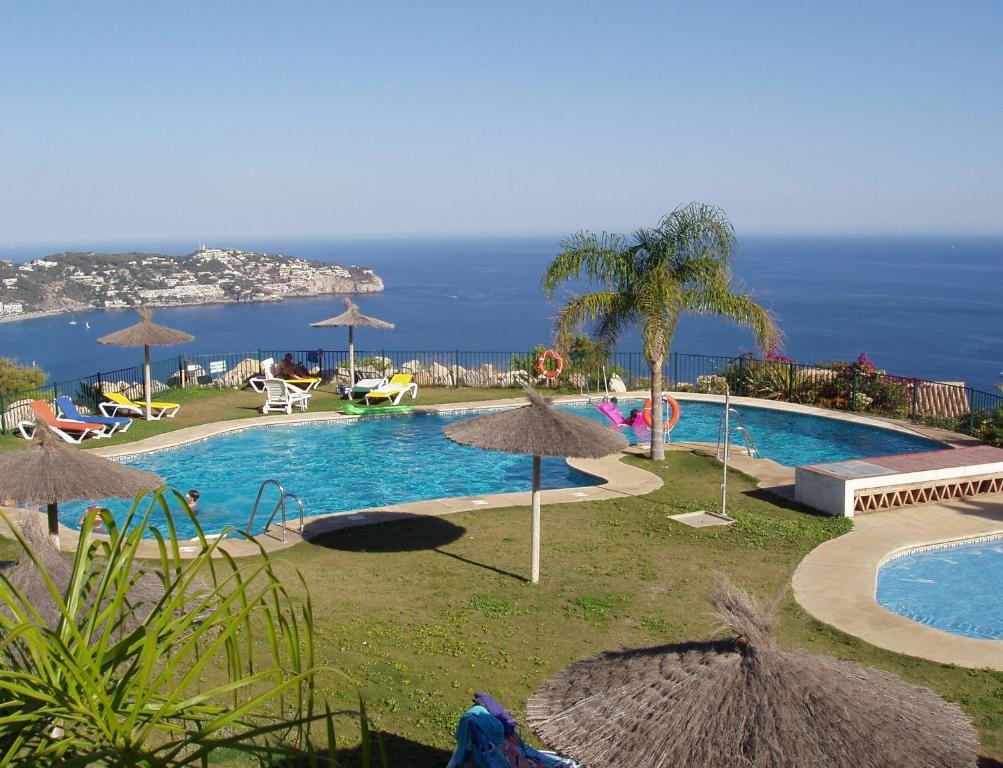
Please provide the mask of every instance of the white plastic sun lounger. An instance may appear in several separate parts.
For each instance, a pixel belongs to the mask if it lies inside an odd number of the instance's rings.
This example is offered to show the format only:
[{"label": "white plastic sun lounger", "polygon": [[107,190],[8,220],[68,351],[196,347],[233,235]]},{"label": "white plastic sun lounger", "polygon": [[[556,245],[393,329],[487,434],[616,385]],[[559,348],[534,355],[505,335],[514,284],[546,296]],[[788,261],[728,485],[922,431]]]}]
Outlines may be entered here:
[{"label": "white plastic sun lounger", "polygon": [[292,385],[282,379],[270,378],[264,380],[263,384],[266,400],[261,411],[266,414],[273,410],[284,410],[287,414],[291,414],[293,406],[297,406],[302,410],[306,411],[311,394]]}]

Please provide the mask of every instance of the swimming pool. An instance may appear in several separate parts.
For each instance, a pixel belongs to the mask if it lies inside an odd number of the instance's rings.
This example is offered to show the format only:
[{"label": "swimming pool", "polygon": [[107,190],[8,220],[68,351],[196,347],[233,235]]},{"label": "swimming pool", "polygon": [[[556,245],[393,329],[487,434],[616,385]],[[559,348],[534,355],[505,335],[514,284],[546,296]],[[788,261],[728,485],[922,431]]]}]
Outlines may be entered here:
[{"label": "swimming pool", "polygon": [[[165,450],[138,454],[121,459],[128,465],[155,472],[174,488],[200,490],[199,521],[208,534],[230,526],[244,528],[261,481],[274,478],[303,500],[307,516],[324,515],[350,510],[430,499],[521,491],[531,488],[531,461],[525,456],[488,452],[454,444],[441,434],[443,425],[475,414],[416,414],[411,416],[254,427]],[[743,418],[763,455],[789,465],[930,449],[938,444],[902,433],[830,419],[757,408],[741,408]],[[675,440],[716,441],[720,404],[683,402],[683,414],[673,436]],[[581,487],[599,482],[570,468],[562,459],[543,459],[543,488]],[[87,503],[61,505],[61,522],[74,528]],[[588,418],[604,419],[593,405],[560,406]],[[105,504],[120,518],[130,504],[121,500],[106,500]],[[191,524],[179,519],[179,536],[186,538],[195,534]],[[644,439],[644,435],[626,429],[628,438]],[[270,514],[270,505],[263,503],[259,514]],[[632,405],[621,400],[620,408],[628,410]]]},{"label": "swimming pool", "polygon": [[[860,424],[850,421],[766,408],[737,406],[743,423],[753,438],[761,456],[788,466],[796,466],[867,457],[933,450],[945,447],[941,443],[903,432]],[[716,442],[722,409],[721,403],[684,401],[680,402],[681,416],[670,437],[674,442]],[[576,406],[568,410],[607,423],[606,417],[593,406]],[[623,433],[633,442],[648,442],[650,432],[626,428]],[[640,408],[643,401],[620,399],[619,408],[626,416],[632,408]]]},{"label": "swimming pool", "polygon": [[877,600],[882,606],[911,620],[956,634],[975,638],[1003,640],[1003,596],[1000,592],[1000,585],[1003,581],[1003,537],[988,541],[927,549],[897,557],[884,564],[878,573]]},{"label": "swimming pool", "polygon": [[[267,426],[237,431],[170,449],[127,456],[122,461],[131,466],[155,472],[171,486],[183,492],[195,488],[201,492],[197,515],[205,532],[214,533],[228,526],[245,527],[261,481],[272,478],[301,498],[308,516],[421,500],[530,490],[532,478],[532,459],[527,456],[485,451],[455,444],[442,436],[443,425],[471,414],[443,416],[429,415]],[[542,488],[574,488],[598,483],[596,479],[570,468],[563,459],[542,459]],[[86,502],[60,506],[61,522],[75,528]],[[255,527],[264,525],[275,499],[275,490],[261,505]],[[102,501],[119,519],[130,506],[124,500]],[[178,519],[179,538],[193,537],[195,529],[187,519]]]}]

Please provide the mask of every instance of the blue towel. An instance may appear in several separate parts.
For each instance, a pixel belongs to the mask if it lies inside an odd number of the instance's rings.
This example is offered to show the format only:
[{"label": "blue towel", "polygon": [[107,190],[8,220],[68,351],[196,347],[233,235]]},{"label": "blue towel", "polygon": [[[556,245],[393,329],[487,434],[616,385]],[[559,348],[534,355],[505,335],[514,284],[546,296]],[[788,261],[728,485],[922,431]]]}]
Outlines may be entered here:
[{"label": "blue towel", "polygon": [[456,731],[457,747],[446,768],[575,768],[575,763],[567,759],[533,749],[525,744],[514,731],[507,738],[502,720],[492,714],[484,706],[476,705],[466,711],[461,718]]}]

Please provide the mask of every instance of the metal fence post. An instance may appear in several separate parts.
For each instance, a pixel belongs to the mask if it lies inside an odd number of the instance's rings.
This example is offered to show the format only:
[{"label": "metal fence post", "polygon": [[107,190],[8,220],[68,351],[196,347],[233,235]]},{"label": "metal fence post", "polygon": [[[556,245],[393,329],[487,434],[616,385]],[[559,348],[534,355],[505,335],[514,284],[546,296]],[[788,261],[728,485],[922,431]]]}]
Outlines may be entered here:
[{"label": "metal fence post", "polygon": [[460,386],[459,375],[459,354],[460,354],[458,350],[454,350],[454,356],[453,375],[454,387],[457,388]]},{"label": "metal fence post", "polygon": [[6,433],[6,406],[4,396],[3,394],[0,394],[0,434]]},{"label": "metal fence post", "polygon": [[975,434],[975,415],[974,392],[974,388],[968,388],[969,410],[969,430],[968,434],[974,436]]},{"label": "metal fence post", "polygon": [[671,354],[673,362],[673,388],[677,387],[679,382],[678,367],[678,353],[672,352]]},{"label": "metal fence post", "polygon": [[916,419],[918,415],[918,411],[919,381],[918,379],[914,378],[912,382],[912,394],[911,417],[912,421]]},{"label": "metal fence post", "polygon": [[857,390],[857,371],[855,367],[851,369],[851,393],[849,407],[850,411],[856,411],[856,403],[855,405]]}]

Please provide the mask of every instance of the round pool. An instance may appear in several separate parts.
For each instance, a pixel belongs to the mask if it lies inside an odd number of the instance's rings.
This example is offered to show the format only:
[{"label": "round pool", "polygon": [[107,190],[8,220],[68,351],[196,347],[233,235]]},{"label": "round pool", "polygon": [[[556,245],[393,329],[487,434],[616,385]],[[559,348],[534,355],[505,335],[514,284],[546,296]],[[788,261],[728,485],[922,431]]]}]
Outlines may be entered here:
[{"label": "round pool", "polygon": [[[167,484],[183,492],[196,488],[201,494],[198,511],[201,527],[210,534],[228,527],[245,528],[260,482],[272,478],[303,500],[306,514],[312,516],[429,499],[523,491],[530,489],[532,461],[526,456],[487,452],[454,444],[442,435],[443,425],[477,414],[469,412],[454,414],[430,414],[266,426],[240,430],[174,448],[137,454],[121,459],[125,464],[157,473]],[[903,433],[815,416],[745,407],[739,409],[763,456],[790,465],[932,449],[939,444]],[[715,442],[721,404],[682,402],[682,416],[672,436],[676,440]],[[543,459],[543,488],[566,488],[595,484],[598,480],[571,469],[562,459]],[[61,522],[76,528],[86,502],[61,504]],[[606,419],[593,405],[560,406],[589,418]],[[123,500],[108,500],[104,503],[120,518],[130,506]],[[178,520],[180,537],[194,536],[193,526]],[[644,432],[627,429],[627,436],[635,441],[648,439]],[[260,524],[265,522],[272,506],[262,503]],[[634,405],[622,400],[619,407],[626,412]]]},{"label": "round pool", "polygon": [[887,561],[879,571],[876,598],[882,606],[911,620],[955,634],[977,638],[1003,640],[1003,595],[1000,590],[1003,579],[1003,537],[992,540],[968,544],[935,547],[906,554]]}]

